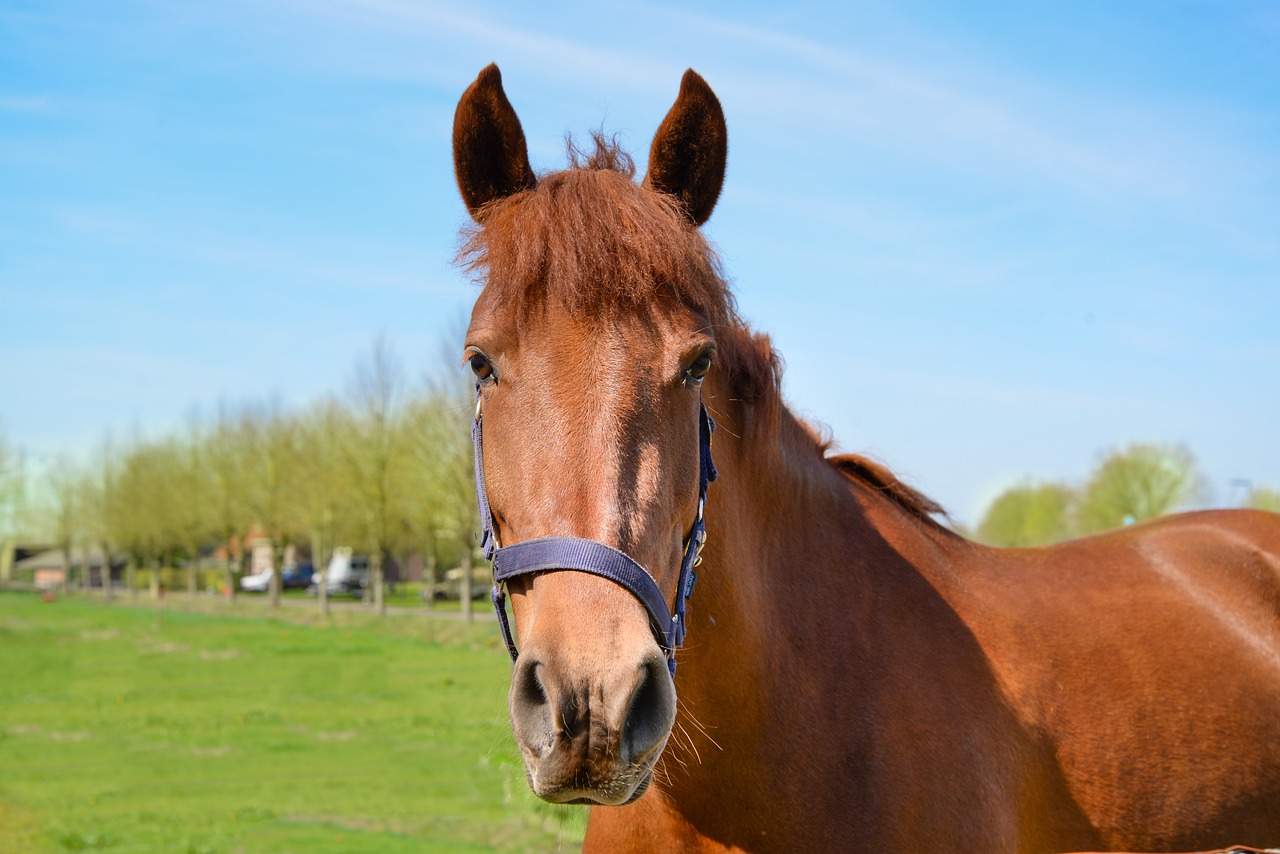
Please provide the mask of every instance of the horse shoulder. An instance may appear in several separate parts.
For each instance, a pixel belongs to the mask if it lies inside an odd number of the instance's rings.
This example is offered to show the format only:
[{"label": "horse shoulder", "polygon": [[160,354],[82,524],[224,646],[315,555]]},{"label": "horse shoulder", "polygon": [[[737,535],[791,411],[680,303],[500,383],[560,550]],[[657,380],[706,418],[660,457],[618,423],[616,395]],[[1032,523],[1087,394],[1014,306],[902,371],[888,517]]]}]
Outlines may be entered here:
[{"label": "horse shoulder", "polygon": [[965,580],[979,606],[971,608],[968,622],[986,652],[1007,699],[1029,733],[1036,733],[1045,746],[1043,772],[1070,801],[1062,808],[1080,812],[1110,845],[1131,849],[1191,850],[1216,837],[1195,835],[1216,829],[1229,837],[1245,829],[1273,838],[1280,833],[1280,814],[1258,820],[1258,806],[1280,799],[1280,515],[1196,512],[1043,549],[975,550]]}]

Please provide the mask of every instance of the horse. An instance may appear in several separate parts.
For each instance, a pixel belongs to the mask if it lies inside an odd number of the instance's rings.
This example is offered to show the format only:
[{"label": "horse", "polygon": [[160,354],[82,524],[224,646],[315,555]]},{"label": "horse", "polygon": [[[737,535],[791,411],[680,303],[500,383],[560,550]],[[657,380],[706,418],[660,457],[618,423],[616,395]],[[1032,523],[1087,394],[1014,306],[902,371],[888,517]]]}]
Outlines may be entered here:
[{"label": "horse", "polygon": [[584,845],[586,851],[861,851],[1054,852],[1084,850],[1197,850],[1280,841],[1280,515],[1249,511],[1195,511],[1044,548],[1000,550],[969,541],[948,527],[938,505],[868,458],[834,452],[821,433],[787,409],[780,392],[781,364],[768,339],[740,319],[720,261],[700,229],[719,199],[727,161],[727,132],[720,101],[692,69],[651,142],[645,178],[614,137],[569,146],[569,168],[537,175],[497,66],[488,66],[457,104],[452,139],[456,182],[472,220],[462,231],[457,265],[480,285],[462,353],[476,381],[476,467],[486,551],[495,558],[495,602],[514,662],[509,695],[510,721],[533,793],[550,803],[591,805]]}]

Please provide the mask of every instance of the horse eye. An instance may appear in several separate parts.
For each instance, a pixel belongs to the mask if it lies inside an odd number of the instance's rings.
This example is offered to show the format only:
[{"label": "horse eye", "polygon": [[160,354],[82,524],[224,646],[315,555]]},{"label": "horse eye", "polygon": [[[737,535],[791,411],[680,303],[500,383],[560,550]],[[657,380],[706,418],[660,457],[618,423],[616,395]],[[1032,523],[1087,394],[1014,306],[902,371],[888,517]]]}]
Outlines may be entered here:
[{"label": "horse eye", "polygon": [[477,379],[483,382],[493,378],[493,367],[488,358],[481,353],[474,353],[470,359],[470,367]]},{"label": "horse eye", "polygon": [[687,375],[693,382],[701,382],[705,377],[710,369],[712,362],[712,356],[710,352],[704,352],[693,361],[688,369]]}]

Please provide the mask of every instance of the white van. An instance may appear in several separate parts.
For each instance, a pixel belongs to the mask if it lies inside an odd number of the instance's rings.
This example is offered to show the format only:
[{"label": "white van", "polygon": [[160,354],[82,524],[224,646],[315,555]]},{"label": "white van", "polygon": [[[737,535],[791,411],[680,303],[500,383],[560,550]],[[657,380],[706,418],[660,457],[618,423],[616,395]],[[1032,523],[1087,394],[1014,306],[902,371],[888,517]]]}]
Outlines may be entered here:
[{"label": "white van", "polygon": [[[369,562],[367,556],[352,554],[352,549],[348,547],[336,547],[324,575],[327,596],[348,595],[358,598],[363,598],[369,583]],[[318,586],[313,583],[306,591],[315,596],[318,592]]]}]

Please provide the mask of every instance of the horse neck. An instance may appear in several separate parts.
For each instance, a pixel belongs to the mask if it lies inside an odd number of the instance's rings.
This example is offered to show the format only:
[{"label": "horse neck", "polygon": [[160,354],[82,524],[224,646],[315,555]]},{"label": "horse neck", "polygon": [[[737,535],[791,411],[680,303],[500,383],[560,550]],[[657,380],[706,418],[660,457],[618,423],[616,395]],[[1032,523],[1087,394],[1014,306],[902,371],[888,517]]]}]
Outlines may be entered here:
[{"label": "horse neck", "polygon": [[[867,484],[845,475],[824,458],[824,451],[807,428],[779,402],[775,410],[743,404],[720,416],[724,422],[716,435],[714,456],[722,477],[711,487],[708,500],[705,584],[716,593],[692,600],[689,607],[723,611],[727,618],[741,620],[748,635],[792,635],[831,623],[848,624],[865,607],[885,608],[878,591],[894,587],[893,577],[905,574],[917,578],[950,561],[950,552],[966,543]],[[825,607],[839,601],[841,611]]]},{"label": "horse neck", "polygon": [[703,768],[709,758],[752,743],[756,727],[764,738],[796,710],[776,701],[779,693],[811,691],[815,698],[830,690],[831,680],[850,682],[849,661],[858,661],[865,672],[893,657],[879,629],[890,619],[905,625],[928,619],[940,599],[929,583],[922,583],[921,565],[946,565],[951,536],[864,485],[851,481],[829,464],[809,431],[779,403],[768,429],[751,421],[770,417],[765,408],[745,403],[717,414],[721,421],[713,449],[721,477],[711,488],[707,509],[708,542],[696,592],[689,604],[689,634],[676,682],[685,714],[707,730],[707,743],[692,731],[688,739]]},{"label": "horse neck", "polygon": [[[703,392],[706,405],[718,423],[713,450],[720,477],[708,493],[705,559],[688,610],[688,632],[676,676],[679,713],[649,794],[629,810],[592,810],[588,850],[614,850],[618,839],[634,839],[637,851],[664,835],[700,834],[748,849],[773,838],[780,821],[805,830],[812,848],[840,821],[871,838],[887,792],[866,769],[874,756],[880,769],[928,781],[938,776],[926,760],[917,761],[911,737],[888,743],[882,738],[886,721],[906,733],[928,732],[939,695],[981,709],[991,696],[989,682],[970,678],[981,671],[980,654],[947,600],[954,595],[954,570],[968,544],[827,463],[815,438],[776,398],[744,403],[729,389],[713,386]],[[779,787],[778,778],[798,783]]]}]

